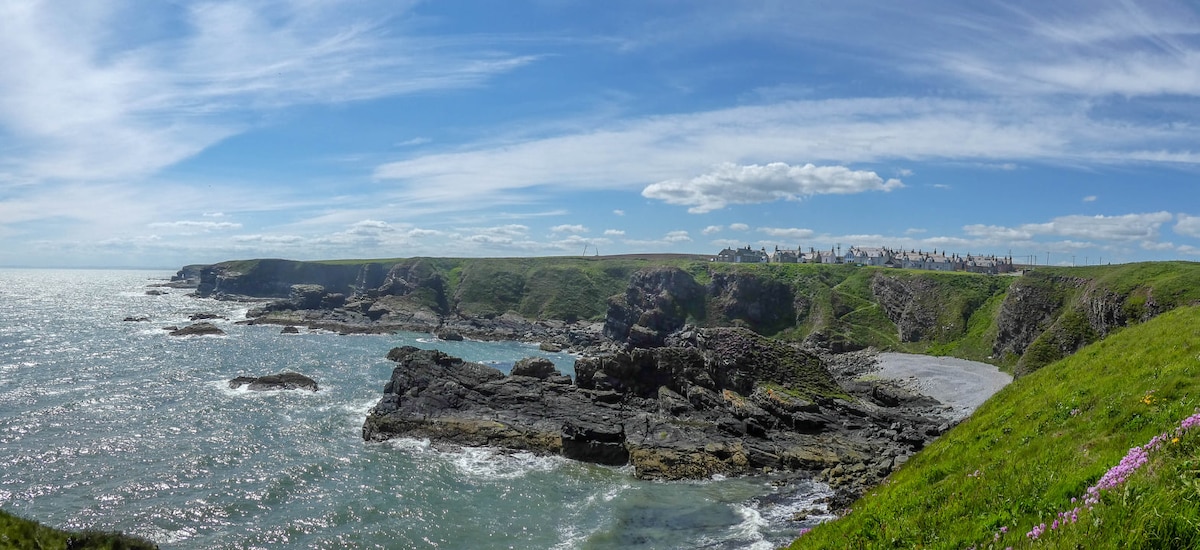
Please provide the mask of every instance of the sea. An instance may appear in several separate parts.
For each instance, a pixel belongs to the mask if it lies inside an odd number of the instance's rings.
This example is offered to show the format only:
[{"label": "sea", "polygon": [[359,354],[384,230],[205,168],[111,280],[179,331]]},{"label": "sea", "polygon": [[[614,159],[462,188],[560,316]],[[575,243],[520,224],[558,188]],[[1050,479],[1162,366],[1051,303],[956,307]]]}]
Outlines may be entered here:
[{"label": "sea", "polygon": [[[520,357],[546,356],[571,375],[575,356],[541,352],[536,345],[516,342],[439,341],[427,334],[345,335],[313,331],[282,335],[279,326],[241,326],[249,304],[194,298],[188,289],[155,288],[173,273],[164,271],[0,269],[0,509],[59,528],[115,530],[150,539],[165,549],[326,548],[506,548],[533,549],[774,548],[791,542],[802,530],[830,517],[821,501],[831,494],[828,487],[816,482],[759,478],[719,478],[681,483],[636,480],[630,468],[607,467],[495,448],[453,448],[416,438],[364,443],[360,428],[395,366],[384,357],[396,345],[431,348],[507,371]],[[255,392],[227,387],[230,378],[296,371],[318,380],[319,391]],[[197,313],[216,314],[225,336],[171,337],[163,327],[188,325]]]}]

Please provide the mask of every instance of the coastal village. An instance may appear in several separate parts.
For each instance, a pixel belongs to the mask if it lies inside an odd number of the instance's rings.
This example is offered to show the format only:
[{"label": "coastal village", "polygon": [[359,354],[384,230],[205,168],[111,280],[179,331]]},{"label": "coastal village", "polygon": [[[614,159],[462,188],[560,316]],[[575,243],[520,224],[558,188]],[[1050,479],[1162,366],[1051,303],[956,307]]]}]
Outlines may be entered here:
[{"label": "coastal village", "polygon": [[901,250],[884,247],[851,247],[842,255],[840,246],[826,250],[816,250],[811,248],[806,252],[800,247],[793,249],[782,249],[776,246],[773,252],[768,253],[765,247],[755,250],[748,246],[735,249],[726,248],[719,252],[712,261],[735,263],[799,263],[844,264],[938,271],[959,271],[988,274],[1002,274],[1017,271],[1011,257],[999,257],[992,255],[979,255],[950,253],[946,251]]}]

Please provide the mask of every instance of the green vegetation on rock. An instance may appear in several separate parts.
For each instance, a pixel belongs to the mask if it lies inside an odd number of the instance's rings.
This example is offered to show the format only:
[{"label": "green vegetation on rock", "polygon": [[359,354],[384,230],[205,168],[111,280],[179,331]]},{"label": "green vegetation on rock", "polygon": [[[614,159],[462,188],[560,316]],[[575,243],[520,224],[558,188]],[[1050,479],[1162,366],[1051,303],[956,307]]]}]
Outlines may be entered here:
[{"label": "green vegetation on rock", "polygon": [[[1177,434],[1175,430],[1200,407],[1200,307],[1183,307],[1128,328],[1015,381],[978,409],[975,414],[912,458],[881,485],[853,504],[847,515],[800,537],[791,548],[1147,548],[1200,548],[1200,428]],[[1132,449],[1168,433],[1156,451],[1119,486],[1100,493],[1100,502],[1090,510],[1083,504],[1089,490]],[[1042,524],[1046,526],[1036,542],[1027,534]]]},{"label": "green vegetation on rock", "polygon": [[51,528],[34,521],[22,518],[0,510],[0,550],[35,549],[42,550],[69,549],[88,550],[147,550],[159,548],[153,543],[142,539],[113,532],[92,531],[72,532]]},{"label": "green vegetation on rock", "polygon": [[[702,326],[739,326],[785,341],[811,341],[837,351],[873,346],[880,349],[953,356],[996,364],[1022,377],[1126,326],[1140,323],[1179,306],[1200,303],[1200,263],[1164,262],[1071,268],[1039,268],[1021,276],[996,276],[839,265],[799,264],[733,264],[704,261],[688,256],[648,257],[424,258],[314,262],[259,260],[227,262],[201,269],[200,292],[286,297],[292,284],[315,284],[335,293],[375,292],[421,307],[435,315],[493,318],[510,314],[534,320],[604,321],[611,312],[612,297],[625,295],[636,273],[677,267],[685,280],[673,279],[640,299],[668,308],[657,315]],[[623,306],[624,323],[637,324],[640,312]],[[703,288],[695,294],[683,286]],[[664,321],[651,315],[645,322]]]}]

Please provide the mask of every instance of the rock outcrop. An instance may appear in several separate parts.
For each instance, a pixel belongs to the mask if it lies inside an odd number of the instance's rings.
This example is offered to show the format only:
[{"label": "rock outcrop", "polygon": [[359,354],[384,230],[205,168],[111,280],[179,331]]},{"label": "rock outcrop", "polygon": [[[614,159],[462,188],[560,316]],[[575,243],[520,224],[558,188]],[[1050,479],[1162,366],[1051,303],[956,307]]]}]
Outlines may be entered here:
[{"label": "rock outcrop", "polygon": [[281,373],[257,377],[239,376],[229,381],[229,389],[236,389],[244,386],[253,391],[271,391],[300,389],[314,392],[318,391],[318,383],[312,378],[296,372],[285,372]]},{"label": "rock outcrop", "polygon": [[679,268],[655,268],[638,271],[632,275],[625,293],[610,298],[604,328],[604,335],[615,341],[627,343],[634,347],[655,347],[661,345],[668,334],[682,327],[688,320],[689,315],[703,314],[704,287],[698,284],[691,275]]},{"label": "rock outcrop", "polygon": [[205,322],[202,322],[175,329],[170,331],[168,335],[179,337],[188,336],[225,335],[224,331],[211,323]]},{"label": "rock outcrop", "polygon": [[927,414],[937,406],[867,385],[853,389],[866,397],[854,399],[832,379],[817,357],[793,347],[764,339],[745,329],[687,329],[665,339],[663,348],[630,350],[577,361],[575,384],[541,360],[522,361],[509,377],[492,367],[466,362],[437,351],[406,347],[393,349],[387,356],[398,363],[379,403],[367,415],[362,434],[367,441],[409,436],[468,446],[486,445],[554,454],[601,464],[632,464],[638,477],[650,479],[706,478],[716,474],[739,475],[775,469],[800,469],[823,474],[836,484],[866,487],[945,429],[943,418]]}]

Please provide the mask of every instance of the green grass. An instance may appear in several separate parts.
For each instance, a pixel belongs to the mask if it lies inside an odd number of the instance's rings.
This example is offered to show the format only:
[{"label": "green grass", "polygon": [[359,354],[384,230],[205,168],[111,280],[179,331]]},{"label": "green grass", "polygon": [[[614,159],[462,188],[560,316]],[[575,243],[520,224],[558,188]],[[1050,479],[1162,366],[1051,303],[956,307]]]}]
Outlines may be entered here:
[{"label": "green grass", "polygon": [[[1200,431],[1191,433],[1179,444],[1169,447],[1120,490],[1106,495],[1104,504],[1073,525],[1046,535],[1033,545],[1024,536],[1035,524],[1051,523],[1057,512],[1072,509],[1071,497],[1079,497],[1135,445],[1143,445],[1157,434],[1170,431],[1200,406],[1200,307],[1185,307],[1125,329],[1018,380],[994,396],[971,417],[919,453],[874,490],[852,505],[852,512],[799,538],[791,548],[1025,548],[1194,548],[1200,537]],[[1009,531],[994,541],[1003,526]]]},{"label": "green grass", "polygon": [[74,532],[55,529],[31,520],[25,519],[0,510],[0,550],[23,549],[55,550],[60,549],[129,550],[158,549],[157,545],[149,541],[113,532],[90,531]]}]

